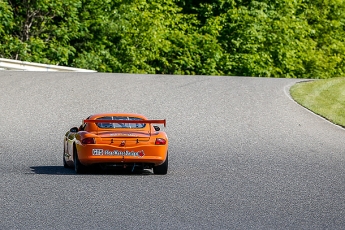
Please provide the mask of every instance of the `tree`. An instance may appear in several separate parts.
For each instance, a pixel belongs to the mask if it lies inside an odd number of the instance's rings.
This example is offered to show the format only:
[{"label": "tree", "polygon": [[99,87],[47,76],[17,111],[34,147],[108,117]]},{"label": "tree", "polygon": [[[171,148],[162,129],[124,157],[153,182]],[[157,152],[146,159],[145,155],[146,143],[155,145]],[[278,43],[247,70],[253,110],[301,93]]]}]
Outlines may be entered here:
[{"label": "tree", "polygon": [[[198,12],[203,12],[204,27],[210,25],[216,21],[219,28],[218,40],[225,52],[221,60],[222,71],[227,75],[278,77],[325,78],[343,75],[344,71],[344,11],[345,4],[343,0],[325,1],[306,1],[302,0],[294,1],[285,0],[277,1],[260,0],[262,1],[220,0],[199,4]],[[224,9],[224,5],[230,6]]]},{"label": "tree", "polygon": [[[86,34],[81,38],[72,42],[78,51],[78,55],[74,61],[73,65],[85,68],[91,67],[101,71],[134,73],[189,74],[206,74],[208,70],[214,74],[218,74],[215,68],[216,64],[213,55],[219,55],[219,50],[213,51],[215,49],[220,48],[217,44],[217,40],[211,36],[198,33],[197,21],[195,16],[181,14],[181,9],[172,1],[157,0],[157,1],[136,0],[128,2],[115,2],[109,1],[104,2],[100,5],[90,5],[86,12],[81,17],[85,27],[91,35]],[[104,16],[99,20],[92,15]],[[105,14],[101,12],[108,12]]]},{"label": "tree", "polygon": [[14,18],[16,19],[11,30],[12,39],[15,40],[16,45],[10,48],[10,58],[23,60],[56,64],[68,64],[69,56],[74,54],[74,48],[69,44],[69,40],[75,36],[78,36],[77,33],[79,25],[78,19],[76,16],[80,6],[79,0],[54,1],[52,0],[12,0],[8,1],[13,13]]},{"label": "tree", "polygon": [[186,1],[176,0],[106,0],[102,1],[90,0],[68,0],[64,1],[42,0],[10,0],[6,2],[0,0],[0,56],[9,58],[92,69],[103,72],[147,73],[158,74],[196,74],[283,77],[324,78],[344,75],[345,69],[344,59],[345,51],[345,7],[344,0],[255,0],[190,0]]}]

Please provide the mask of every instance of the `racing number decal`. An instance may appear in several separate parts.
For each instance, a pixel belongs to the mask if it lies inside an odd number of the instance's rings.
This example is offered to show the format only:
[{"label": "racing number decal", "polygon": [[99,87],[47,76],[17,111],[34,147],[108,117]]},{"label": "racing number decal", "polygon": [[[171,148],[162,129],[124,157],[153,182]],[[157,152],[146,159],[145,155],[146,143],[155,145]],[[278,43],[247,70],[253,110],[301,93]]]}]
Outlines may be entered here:
[{"label": "racing number decal", "polygon": [[93,149],[92,151],[92,155],[96,156],[100,156],[103,155],[103,149]]}]

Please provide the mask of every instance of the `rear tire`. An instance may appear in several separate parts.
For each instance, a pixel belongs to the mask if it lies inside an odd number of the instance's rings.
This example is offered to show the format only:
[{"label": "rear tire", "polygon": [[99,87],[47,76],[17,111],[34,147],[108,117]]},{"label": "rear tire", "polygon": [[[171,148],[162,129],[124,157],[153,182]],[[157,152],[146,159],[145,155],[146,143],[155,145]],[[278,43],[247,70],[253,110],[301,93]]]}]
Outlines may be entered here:
[{"label": "rear tire", "polygon": [[168,168],[168,153],[166,159],[163,164],[156,166],[153,167],[153,172],[154,174],[163,175],[167,174]]},{"label": "rear tire", "polygon": [[66,151],[64,150],[66,150],[64,145],[63,149],[63,153],[62,157],[63,167],[65,168],[69,168],[69,166],[66,161],[65,156]]},{"label": "rear tire", "polygon": [[65,156],[63,156],[63,164],[64,168],[69,168],[69,167],[65,159]]},{"label": "rear tire", "polygon": [[74,148],[74,168],[76,173],[79,174],[86,173],[87,171],[87,167],[80,163],[82,162],[79,161],[78,154],[75,147]]}]

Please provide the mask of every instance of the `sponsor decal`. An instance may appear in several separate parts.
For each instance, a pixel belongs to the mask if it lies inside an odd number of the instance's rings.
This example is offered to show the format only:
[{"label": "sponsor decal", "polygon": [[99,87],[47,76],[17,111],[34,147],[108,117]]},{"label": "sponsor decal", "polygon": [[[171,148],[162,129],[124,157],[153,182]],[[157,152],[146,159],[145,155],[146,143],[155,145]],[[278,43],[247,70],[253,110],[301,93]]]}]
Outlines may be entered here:
[{"label": "sponsor decal", "polygon": [[142,150],[138,152],[139,157],[143,157],[145,155],[143,150]]},{"label": "sponsor decal", "polygon": [[112,133],[108,135],[113,136],[127,136],[136,137],[138,136],[132,133]]},{"label": "sponsor decal", "polygon": [[98,156],[103,155],[103,149],[93,149],[92,151],[92,155]]},{"label": "sponsor decal", "polygon": [[97,149],[93,149],[92,151],[92,155],[97,156],[105,155],[108,156],[128,156],[143,157],[145,155],[143,150],[137,151],[138,152],[132,151],[128,151],[112,150],[114,151],[109,150]]}]

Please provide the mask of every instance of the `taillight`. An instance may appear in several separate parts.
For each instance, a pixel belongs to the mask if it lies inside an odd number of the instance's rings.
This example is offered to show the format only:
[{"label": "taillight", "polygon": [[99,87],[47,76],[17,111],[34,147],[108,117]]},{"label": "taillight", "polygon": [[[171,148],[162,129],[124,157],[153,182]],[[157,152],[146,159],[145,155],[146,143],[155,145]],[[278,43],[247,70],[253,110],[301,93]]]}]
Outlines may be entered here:
[{"label": "taillight", "polygon": [[82,144],[95,144],[95,142],[94,138],[86,138],[82,140]]},{"label": "taillight", "polygon": [[162,138],[156,138],[155,144],[158,145],[165,145],[166,144],[166,140]]}]

